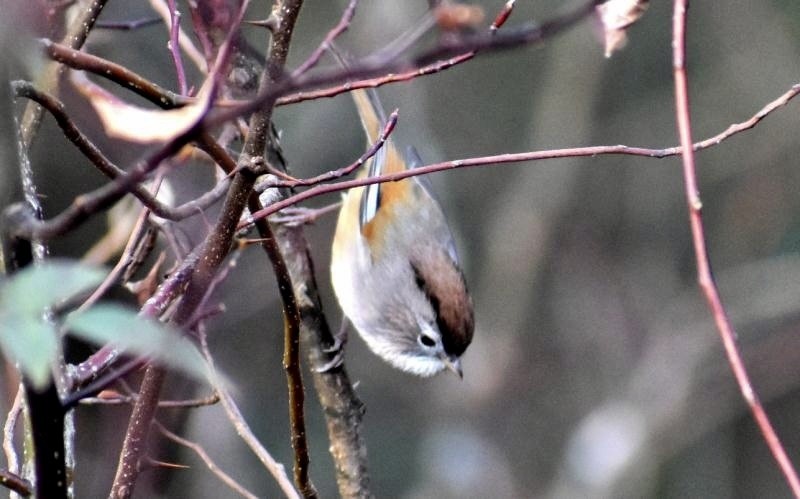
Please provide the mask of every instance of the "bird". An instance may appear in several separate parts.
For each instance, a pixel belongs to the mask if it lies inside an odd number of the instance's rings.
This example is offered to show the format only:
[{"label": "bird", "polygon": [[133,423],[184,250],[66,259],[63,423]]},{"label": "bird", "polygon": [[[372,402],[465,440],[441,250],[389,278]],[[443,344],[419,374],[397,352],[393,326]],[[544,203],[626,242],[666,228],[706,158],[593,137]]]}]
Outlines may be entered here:
[{"label": "bird", "polygon": [[[427,378],[447,369],[463,378],[461,358],[472,340],[474,332],[473,304],[457,254],[453,236],[441,207],[431,192],[429,183],[420,175],[397,181],[352,188],[344,195],[332,244],[331,277],[334,290],[343,313],[372,351],[397,369]],[[404,172],[420,164],[413,153],[402,154],[390,136],[381,148],[361,169],[358,177]],[[385,121],[383,110],[374,89],[351,91],[369,145],[377,142]]]}]

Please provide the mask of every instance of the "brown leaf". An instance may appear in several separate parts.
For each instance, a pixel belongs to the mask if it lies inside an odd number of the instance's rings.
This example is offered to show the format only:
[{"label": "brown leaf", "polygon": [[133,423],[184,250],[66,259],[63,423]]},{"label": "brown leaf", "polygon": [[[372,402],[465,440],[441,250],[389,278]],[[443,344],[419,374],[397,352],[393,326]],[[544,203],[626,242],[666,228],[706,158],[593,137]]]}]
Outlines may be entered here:
[{"label": "brown leaf", "polygon": [[142,108],[126,102],[90,81],[83,72],[73,71],[70,79],[80,93],[89,100],[99,117],[107,134],[112,137],[139,143],[147,143],[167,141],[188,130],[202,117],[208,108],[212,91],[211,80],[207,81],[199,91],[197,100],[193,103],[177,109],[163,110]]}]

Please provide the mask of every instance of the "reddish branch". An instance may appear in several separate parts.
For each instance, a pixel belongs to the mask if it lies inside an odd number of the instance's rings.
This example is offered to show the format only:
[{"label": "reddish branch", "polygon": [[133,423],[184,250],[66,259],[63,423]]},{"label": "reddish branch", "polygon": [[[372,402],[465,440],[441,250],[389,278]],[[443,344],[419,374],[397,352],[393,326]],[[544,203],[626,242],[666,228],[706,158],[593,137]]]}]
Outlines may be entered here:
[{"label": "reddish branch", "polygon": [[706,245],[702,216],[702,203],[696,173],[692,140],[688,85],[686,66],[685,36],[687,1],[683,0],[675,0],[673,18],[673,61],[677,123],[680,138],[686,196],[688,205],[690,223],[697,267],[698,281],[707,301],[723,343],[725,351],[742,395],[750,410],[766,442],[795,497],[800,497],[800,481],[793,466],[784,449],[753,387],[737,344],[737,336],[719,295],[713,275]]},{"label": "reddish branch", "polygon": [[[184,328],[194,315],[217,271],[229,252],[237,221],[241,216],[258,172],[245,167],[237,170],[234,176],[220,215],[212,230],[190,260],[197,263],[189,273],[185,291],[172,319],[173,324]],[[159,399],[159,394],[165,378],[165,371],[162,367],[151,364],[147,369],[140,388],[139,397],[134,406],[129,422],[110,496],[114,498],[130,497],[138,477],[145,448],[145,444]],[[213,78],[226,61],[229,53],[232,32],[221,46],[214,68],[209,77]],[[200,135],[200,127],[193,127],[188,136],[183,137],[184,143]],[[248,2],[244,0],[241,5],[236,25],[240,23]],[[152,300],[148,301],[142,309],[143,315],[154,310]]]},{"label": "reddish branch", "polygon": [[[280,106],[322,98],[330,98],[356,89],[369,88],[375,88],[386,84],[411,80],[419,77],[437,73],[470,60],[476,55],[478,51],[472,50],[449,59],[437,61],[426,66],[408,71],[397,73],[392,73],[369,79],[354,81],[328,88],[313,91],[296,93],[279,98],[276,105]],[[514,0],[509,0],[497,15],[490,27],[490,33],[494,33],[498,29],[506,22],[514,7]],[[321,47],[328,46],[335,36],[329,35]],[[292,77],[296,77],[300,74],[299,69],[292,73]]]},{"label": "reddish branch", "polygon": [[169,48],[173,63],[176,69],[179,90],[181,95],[187,95],[188,89],[185,72],[181,55],[180,38],[180,15],[175,0],[168,0],[170,18],[169,33]]},{"label": "reddish branch", "polygon": [[[313,197],[371,184],[401,180],[408,177],[468,167],[487,166],[550,159],[581,157],[590,157],[602,155],[624,155],[663,158],[681,154],[681,147],[657,149],[617,145],[613,146],[596,146],[536,151],[520,153],[512,153],[447,161],[424,166],[398,173],[349,180],[331,184],[318,185],[277,202],[257,212],[252,213],[251,217],[241,223],[239,229],[243,228],[254,221],[266,217],[283,209]],[[785,105],[800,93],[800,84],[796,84],[781,96],[768,104],[748,120],[730,126],[724,131],[714,136],[694,144],[691,150],[698,151],[715,146],[730,137],[753,127],[775,110]]]},{"label": "reddish branch", "polygon": [[322,56],[328,49],[333,41],[340,35],[347,30],[353,18],[358,0],[351,0],[343,13],[339,22],[326,36],[323,41],[312,53],[307,60],[291,73],[292,78],[299,77],[317,64]]},{"label": "reddish branch", "polygon": [[[262,239],[262,245],[270,258],[279,286],[283,307],[285,325],[283,366],[286,373],[289,397],[289,412],[292,447],[294,451],[294,462],[293,471],[295,483],[300,493],[307,498],[317,497],[317,493],[309,477],[309,456],[305,422],[304,393],[299,357],[300,339],[300,315],[289,272],[271,230],[267,224],[259,224],[258,229]],[[273,9],[275,27],[270,41],[267,59],[259,90],[260,95],[273,87],[283,74],[295,25],[302,5],[302,0],[286,0],[276,3]],[[249,131],[240,159],[240,164],[259,159],[265,164],[271,163],[266,156],[276,147],[271,137],[272,125],[271,120],[275,99],[266,99],[266,105],[251,117]],[[249,198],[249,206],[252,211],[260,206],[257,195],[251,191]]]},{"label": "reddish branch", "polygon": [[[274,186],[314,186],[260,210],[251,193],[256,173],[243,169],[262,159],[267,142],[273,106],[336,95],[356,88],[373,87],[437,72],[473,58],[479,50],[497,50],[540,41],[573,25],[591,13],[596,2],[590,2],[568,14],[538,27],[521,27],[500,35],[494,31],[506,20],[513,4],[509,2],[497,17],[489,34],[465,34],[443,42],[412,60],[364,59],[347,70],[334,70],[307,77],[306,72],[316,65],[328,44],[349,26],[357,2],[351,0],[340,21],[305,62],[288,77],[282,70],[301,1],[287,1],[279,4],[285,9],[274,19],[272,46],[258,98],[206,119],[206,124],[220,123],[256,110],[238,168],[229,155],[210,139],[201,124],[177,139],[128,174],[111,170],[119,178],[93,194],[77,199],[73,206],[53,220],[41,223],[17,217],[18,236],[45,238],[61,234],[131,190],[138,193],[139,183],[161,160],[174,154],[186,141],[199,139],[226,171],[237,171],[221,217],[211,235],[185,270],[189,287],[175,317],[179,324],[195,315],[207,286],[229,249],[239,215],[247,201],[253,209],[253,217],[238,227],[264,220],[266,216],[311,197],[373,183],[399,180],[411,176],[458,168],[557,158],[614,154],[660,157],[682,154],[688,204],[700,285],[709,303],[740,389],[793,492],[800,497],[800,482],[751,385],[736,344],[734,332],[715,287],[706,250],[693,152],[712,146],[733,135],[756,125],[761,119],[796,96],[800,91],[797,85],[748,120],[702,142],[692,144],[685,65],[685,3],[679,0],[675,3],[674,32],[674,60],[677,114],[682,146],[668,149],[648,149],[617,145],[540,151],[473,158],[438,163],[397,174],[318,185],[351,173],[378,149],[394,126],[395,113],[387,124],[382,138],[352,165],[309,179],[292,179],[275,182]],[[300,280],[291,275],[266,223],[258,223],[281,285],[287,322],[284,364],[289,382],[292,440],[295,451],[295,479],[305,496],[316,495],[308,476],[308,462],[303,415],[303,393],[299,364],[299,330],[321,319],[319,308],[301,311],[293,290]],[[163,369],[149,367],[131,421],[112,496],[125,496],[131,493],[151,420],[158,403],[158,393],[164,376]],[[126,69],[94,57],[46,41],[49,54],[57,60],[101,73],[111,68],[108,76],[165,107],[186,104],[187,100],[158,87]],[[293,239],[300,233],[291,233],[284,242],[286,258],[302,258],[303,243]],[[342,424],[358,426],[360,406],[353,393],[345,393],[340,400],[351,404],[355,418]],[[334,374],[321,374],[314,379],[319,386],[334,379]],[[154,313],[159,308],[151,302],[142,313]],[[320,90],[313,89],[332,84],[337,86]],[[348,380],[344,392],[353,392]],[[341,81],[361,79],[344,85]],[[356,429],[354,440],[361,439]]]},{"label": "reddish branch", "polygon": [[289,179],[276,182],[268,187],[294,187],[316,185],[330,180],[334,180],[350,174],[361,166],[381,149],[392,132],[396,125],[398,117],[398,111],[396,108],[389,116],[379,137],[357,160],[349,165],[342,168],[324,173],[314,177],[303,179]]},{"label": "reddish branch", "polygon": [[592,0],[565,14],[535,26],[528,25],[517,28],[500,31],[492,30],[482,33],[466,33],[442,42],[412,59],[400,60],[386,59],[381,57],[360,59],[345,69],[334,68],[297,78],[293,78],[288,75],[282,75],[269,88],[262,91],[252,100],[232,106],[228,109],[221,110],[205,119],[205,124],[210,127],[227,122],[237,117],[248,114],[268,103],[295,92],[305,92],[330,85],[341,85],[341,82],[380,77],[389,74],[413,72],[430,65],[472,52],[490,52],[539,43],[572,27],[592,14],[598,0]]}]

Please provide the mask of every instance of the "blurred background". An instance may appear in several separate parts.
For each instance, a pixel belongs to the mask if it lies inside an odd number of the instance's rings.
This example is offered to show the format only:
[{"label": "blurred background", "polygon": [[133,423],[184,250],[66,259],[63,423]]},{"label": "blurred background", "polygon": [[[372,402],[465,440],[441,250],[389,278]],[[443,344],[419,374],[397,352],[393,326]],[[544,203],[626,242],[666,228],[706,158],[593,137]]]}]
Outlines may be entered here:
[{"label": "blurred background", "polygon": [[[605,156],[464,169],[432,176],[434,187],[451,222],[476,308],[477,334],[464,359],[464,381],[447,375],[422,380],[394,370],[371,353],[354,333],[346,347],[346,366],[367,409],[363,427],[376,497],[420,498],[625,497],[790,497],[789,491],[739,394],[704,299],[698,289],[679,159]],[[400,144],[414,144],[426,163],[511,152],[612,144],[660,148],[677,145],[671,71],[671,2],[655,2],[629,34],[629,46],[606,60],[595,25],[587,22],[538,46],[484,55],[442,73],[379,89],[386,108],[401,110],[395,137]],[[800,463],[800,186],[797,103],[791,103],[754,128],[697,155],[708,246],[720,291],[735,325],[753,382],[793,462]],[[800,3],[788,0],[760,2],[694,2],[689,13],[688,57],[695,141],[709,137],[750,116],[798,82],[800,70]],[[272,271],[261,250],[249,248],[217,294],[229,311],[209,324],[211,346],[220,367],[234,381],[245,418],[276,459],[291,466],[282,349],[282,320]],[[350,97],[344,96],[280,108],[274,116],[293,175],[306,177],[349,164],[364,151],[364,140]],[[278,488],[231,428],[219,406],[179,413],[164,411],[160,419],[176,432],[203,445],[219,465],[260,497],[279,497]],[[77,497],[105,497],[112,479],[130,408],[93,406],[78,409]],[[47,213],[52,216],[75,196],[104,181],[69,144],[48,116],[30,155]],[[163,24],[132,31],[97,30],[91,34],[86,50],[125,65],[170,89],[177,89]],[[233,493],[209,473],[193,453],[156,436],[151,449],[152,458],[191,465],[191,469],[146,472],[137,488],[136,497],[233,497]],[[340,45],[357,56],[372,53],[420,21],[428,2],[363,0]],[[307,0],[297,25],[289,66],[300,64],[338,20],[346,1]],[[309,382],[307,412],[312,459],[311,475],[323,498],[337,495],[323,418]],[[327,272],[335,215],[328,215],[307,228],[329,322],[335,329],[341,320]],[[148,149],[105,139],[87,105],[64,88],[67,110],[115,162],[129,166]],[[53,255],[80,257],[106,229],[102,216],[50,246]],[[507,26],[548,20],[576,2],[519,0]],[[181,202],[212,183],[210,168],[186,166],[172,176]],[[153,16],[147,2],[111,2],[100,18],[109,22]],[[12,77],[31,76],[38,68],[31,50],[7,68]],[[204,395],[204,388],[176,380],[164,396]],[[14,392],[12,370],[8,368],[0,412],[6,413]],[[189,238],[198,242],[206,223],[197,217],[184,225]],[[3,166],[0,181],[6,204],[14,174]],[[264,34],[255,28],[245,30],[253,46],[264,47]],[[254,1],[249,18],[266,18],[268,4]],[[492,19],[503,1],[476,1]],[[308,203],[319,207],[337,201],[334,195]],[[5,118],[3,140],[13,137]],[[183,26],[190,31],[187,7]]]}]

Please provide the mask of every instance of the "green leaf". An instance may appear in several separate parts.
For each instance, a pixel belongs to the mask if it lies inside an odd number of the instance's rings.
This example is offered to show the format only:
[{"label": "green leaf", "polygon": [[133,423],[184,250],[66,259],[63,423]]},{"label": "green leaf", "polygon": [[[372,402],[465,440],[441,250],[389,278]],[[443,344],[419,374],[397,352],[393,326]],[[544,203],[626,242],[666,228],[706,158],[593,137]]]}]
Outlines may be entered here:
[{"label": "green leaf", "polygon": [[111,343],[130,353],[155,359],[167,365],[178,369],[200,380],[211,379],[212,383],[222,381],[213,377],[206,366],[205,360],[194,345],[178,331],[162,323],[146,319],[138,315],[133,311],[117,305],[100,304],[80,313],[70,314],[65,324],[73,335],[97,344]]},{"label": "green leaf", "polygon": [[18,364],[21,371],[37,390],[42,390],[47,387],[51,377],[51,367],[54,363],[58,354],[58,340],[55,328],[38,317],[28,317],[18,314],[1,314],[0,319],[0,346],[9,359]]},{"label": "green leaf", "polygon": [[0,282],[0,348],[14,362],[18,364],[24,376],[38,389],[45,389],[51,378],[51,368],[57,358],[59,341],[55,326],[47,322],[44,316],[45,309],[91,286],[99,284],[104,276],[104,272],[96,268],[69,261],[51,260],[41,265],[27,268]]},{"label": "green leaf", "polygon": [[12,313],[19,316],[40,317],[45,308],[55,304],[101,282],[106,274],[101,269],[74,262],[63,260],[51,260],[41,265],[27,268],[13,275],[0,285],[0,312]]}]

